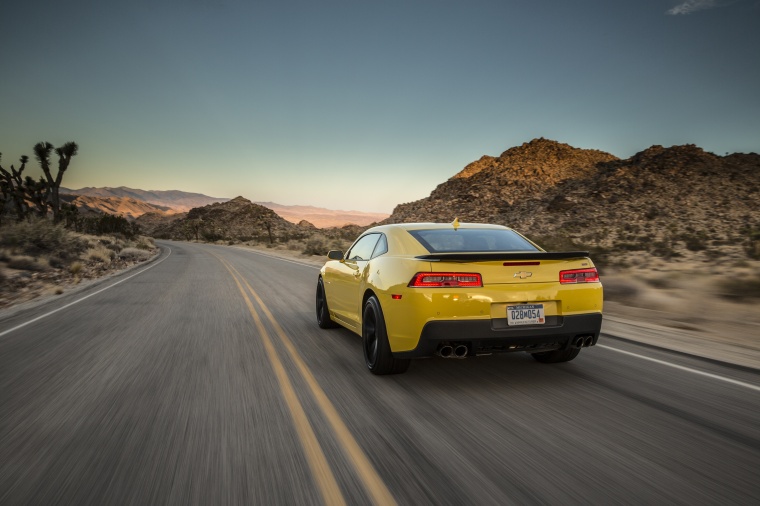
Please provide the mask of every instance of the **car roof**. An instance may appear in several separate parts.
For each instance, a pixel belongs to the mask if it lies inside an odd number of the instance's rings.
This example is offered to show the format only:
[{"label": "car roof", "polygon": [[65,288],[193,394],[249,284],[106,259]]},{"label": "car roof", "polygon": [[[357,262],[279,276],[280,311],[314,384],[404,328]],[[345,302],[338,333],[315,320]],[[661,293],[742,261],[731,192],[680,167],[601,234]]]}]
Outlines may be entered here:
[{"label": "car roof", "polygon": [[[455,228],[453,223],[399,223],[395,224],[389,224],[377,226],[366,231],[369,232],[380,232],[393,229],[412,230],[421,230],[442,229]],[[458,228],[467,229],[501,229],[512,230],[508,227],[495,224],[473,223],[459,222],[457,226]]]},{"label": "car roof", "polygon": [[[365,231],[362,235],[373,233],[383,233],[387,236],[389,247],[394,253],[394,255],[407,256],[416,256],[430,253],[420,242],[412,237],[408,232],[413,230],[450,229],[454,229],[453,223],[399,223],[397,224],[389,224],[373,227]],[[501,225],[477,223],[458,223],[458,229],[473,229],[512,230],[509,228]]]}]

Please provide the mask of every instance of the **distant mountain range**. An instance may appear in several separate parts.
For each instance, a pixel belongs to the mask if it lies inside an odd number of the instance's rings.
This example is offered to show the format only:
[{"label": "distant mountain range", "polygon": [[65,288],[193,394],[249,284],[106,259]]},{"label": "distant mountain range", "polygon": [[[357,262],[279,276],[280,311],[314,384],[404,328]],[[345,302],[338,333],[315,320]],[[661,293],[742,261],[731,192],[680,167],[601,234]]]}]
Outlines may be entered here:
[{"label": "distant mountain range", "polygon": [[147,213],[156,213],[162,215],[172,215],[179,212],[169,207],[147,203],[147,202],[127,197],[97,197],[67,193],[66,195],[62,193],[60,198],[64,201],[76,205],[80,213],[90,214],[93,213],[106,213],[114,215],[120,215],[130,220],[133,220]]},{"label": "distant mountain range", "polygon": [[[166,208],[164,211],[170,211],[170,214],[175,213],[186,212],[193,208],[230,200],[225,198],[216,198],[196,193],[192,193],[175,190],[163,191],[149,191],[124,187],[113,188],[109,187],[98,188],[94,187],[86,187],[76,190],[61,187],[61,194],[70,194],[95,198],[112,199],[131,199]],[[95,204],[97,200],[91,200],[88,202]]]},{"label": "distant mountain range", "polygon": [[[109,187],[88,187],[80,189],[61,188],[61,193],[66,201],[73,203],[83,212],[103,212],[125,216],[129,219],[135,219],[147,213],[155,213],[159,215],[166,216],[189,212],[191,209],[228,201],[231,199],[211,197],[201,194],[176,190],[162,191],[149,191],[124,187],[113,188]],[[310,206],[284,205],[268,202],[256,202],[260,205],[270,209],[289,222],[298,223],[305,220],[319,228],[332,227],[340,227],[347,224],[352,224],[364,226],[387,218],[389,214],[334,210]]]},{"label": "distant mountain range", "polygon": [[386,213],[375,213],[356,211],[331,210],[312,206],[286,205],[277,204],[272,202],[254,202],[257,204],[270,209],[283,218],[293,223],[299,223],[304,220],[309,222],[318,228],[339,227],[349,224],[364,226],[387,219],[389,215]]}]

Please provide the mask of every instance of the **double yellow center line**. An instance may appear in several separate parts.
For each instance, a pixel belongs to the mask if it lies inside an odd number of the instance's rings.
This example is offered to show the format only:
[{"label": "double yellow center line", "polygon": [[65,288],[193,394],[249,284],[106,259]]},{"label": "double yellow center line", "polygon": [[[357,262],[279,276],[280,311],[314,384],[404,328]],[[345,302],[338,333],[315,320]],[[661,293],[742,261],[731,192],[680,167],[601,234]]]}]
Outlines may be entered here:
[{"label": "double yellow center line", "polygon": [[317,404],[330,425],[345,455],[354,468],[373,503],[377,505],[396,505],[395,501],[375,469],[347,427],[289,338],[263,301],[242,275],[231,265],[218,255],[214,254],[231,274],[252,316],[261,337],[292,418],[310,468],[320,491],[324,503],[330,505],[344,505],[345,501],[332,471],[327,461],[306,414],[301,404],[269,334],[265,327],[248,294],[252,296],[281,341],[309,389]]}]

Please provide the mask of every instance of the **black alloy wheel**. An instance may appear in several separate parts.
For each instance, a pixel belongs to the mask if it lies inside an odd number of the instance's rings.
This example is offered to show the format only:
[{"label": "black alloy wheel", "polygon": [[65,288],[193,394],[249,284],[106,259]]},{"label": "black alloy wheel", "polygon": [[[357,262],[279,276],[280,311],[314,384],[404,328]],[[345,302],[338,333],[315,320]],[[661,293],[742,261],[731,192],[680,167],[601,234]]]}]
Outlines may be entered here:
[{"label": "black alloy wheel", "polygon": [[382,310],[376,296],[371,296],[366,302],[364,307],[362,325],[362,333],[365,362],[369,370],[375,375],[399,374],[405,372],[410,364],[410,360],[394,358],[390,348]]},{"label": "black alloy wheel", "polygon": [[338,326],[330,317],[327,299],[325,294],[323,281],[321,277],[318,280],[316,292],[316,314],[318,326],[323,329],[334,328]]}]

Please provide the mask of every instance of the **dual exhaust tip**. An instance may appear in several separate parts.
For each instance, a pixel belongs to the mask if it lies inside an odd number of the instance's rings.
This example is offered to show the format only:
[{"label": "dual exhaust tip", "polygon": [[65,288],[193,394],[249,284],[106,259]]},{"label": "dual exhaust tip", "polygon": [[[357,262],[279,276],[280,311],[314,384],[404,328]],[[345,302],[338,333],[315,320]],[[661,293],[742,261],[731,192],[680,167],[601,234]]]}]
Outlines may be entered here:
[{"label": "dual exhaust tip", "polygon": [[457,358],[462,359],[467,357],[468,353],[468,349],[466,345],[460,344],[455,346],[449,345],[444,345],[440,346],[437,352],[437,355],[443,358]]},{"label": "dual exhaust tip", "polygon": [[[443,358],[451,358],[462,359],[467,357],[469,351],[467,346],[463,344],[453,345],[444,344],[439,347],[436,353],[439,356]],[[581,348],[593,346],[593,336],[579,336],[573,340],[573,347],[580,349]]]}]

